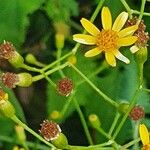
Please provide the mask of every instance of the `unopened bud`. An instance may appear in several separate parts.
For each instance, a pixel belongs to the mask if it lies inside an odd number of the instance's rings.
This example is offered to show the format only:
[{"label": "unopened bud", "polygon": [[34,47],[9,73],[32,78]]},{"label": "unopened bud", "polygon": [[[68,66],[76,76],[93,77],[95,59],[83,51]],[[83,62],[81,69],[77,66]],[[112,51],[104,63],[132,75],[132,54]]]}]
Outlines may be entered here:
[{"label": "unopened bud", "polygon": [[121,102],[118,107],[118,111],[121,113],[125,114],[127,111],[129,107],[129,103],[127,102]]},{"label": "unopened bud", "polygon": [[50,117],[51,119],[56,120],[61,118],[61,115],[59,111],[55,110],[51,112]]},{"label": "unopened bud", "polygon": [[15,125],[15,129],[17,134],[18,140],[22,143],[26,141],[26,137],[24,129],[22,126],[17,125],[16,127]]},{"label": "unopened bud", "polygon": [[69,93],[70,95],[73,89],[73,83],[71,79],[67,78],[64,78],[60,80],[59,81],[57,85],[57,90],[60,95],[65,96],[69,96]]},{"label": "unopened bud", "polygon": [[97,115],[96,114],[92,114],[90,115],[89,116],[89,120],[93,128],[99,128],[101,124],[99,119]]},{"label": "unopened bud", "polygon": [[129,116],[132,120],[136,121],[144,117],[145,114],[144,109],[143,107],[139,106],[134,106],[131,111],[130,110]]},{"label": "unopened bud", "polygon": [[64,46],[64,35],[62,34],[57,33],[55,36],[55,44],[57,48],[58,49],[62,49]]},{"label": "unopened bud", "polygon": [[26,61],[31,64],[36,64],[34,63],[38,61],[37,60],[36,57],[32,54],[27,54],[25,58]]},{"label": "unopened bud", "polygon": [[27,87],[31,85],[32,83],[32,78],[31,74],[27,73],[19,73],[18,75],[19,79],[18,86],[25,87]]},{"label": "unopened bud", "polygon": [[11,102],[8,101],[8,94],[6,93],[0,88],[0,110],[1,114],[2,114],[7,117],[11,118],[12,117],[15,115],[15,111],[14,107],[11,103]]},{"label": "unopened bud", "polygon": [[75,65],[77,63],[77,59],[75,55],[71,55],[68,59],[68,62],[71,64]]}]

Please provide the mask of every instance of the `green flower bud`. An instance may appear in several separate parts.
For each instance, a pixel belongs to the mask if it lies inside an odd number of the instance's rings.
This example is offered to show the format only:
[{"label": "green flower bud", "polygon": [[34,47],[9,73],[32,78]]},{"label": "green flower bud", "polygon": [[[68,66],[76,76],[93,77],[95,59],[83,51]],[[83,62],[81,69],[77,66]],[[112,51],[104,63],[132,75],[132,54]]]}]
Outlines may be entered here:
[{"label": "green flower bud", "polygon": [[19,73],[18,75],[19,81],[17,85],[23,87],[27,87],[31,85],[32,83],[32,78],[31,74],[27,73]]},{"label": "green flower bud", "polygon": [[125,114],[127,111],[129,107],[129,103],[127,102],[121,102],[118,107],[118,111],[121,113]]},{"label": "green flower bud", "polygon": [[17,68],[21,67],[24,63],[24,60],[22,56],[16,51],[14,51],[13,56],[10,58],[8,60],[12,66],[16,67]]},{"label": "green flower bud", "polygon": [[15,125],[15,128],[18,140],[22,143],[26,141],[26,137],[24,129],[22,126],[17,125],[16,127]]},{"label": "green flower bud", "polygon": [[97,115],[96,114],[92,114],[90,115],[89,116],[89,120],[93,128],[99,128],[101,125],[100,121]]},{"label": "green flower bud", "polygon": [[63,133],[60,133],[58,137],[50,142],[52,142],[52,144],[54,144],[57,148],[62,149],[63,149],[68,146],[68,141],[66,137]]},{"label": "green flower bud", "polygon": [[14,116],[15,114],[15,110],[13,105],[7,100],[0,100],[0,112],[5,116],[10,118]]},{"label": "green flower bud", "polygon": [[55,44],[57,48],[58,49],[62,49],[64,46],[64,38],[65,38],[63,34],[61,34],[57,33],[55,36]]},{"label": "green flower bud", "polygon": [[33,64],[34,64],[38,61],[37,60],[33,54],[27,54],[25,59],[28,63]]},{"label": "green flower bud", "polygon": [[139,49],[135,54],[135,60],[137,63],[138,64],[142,64],[142,65],[146,62],[147,58],[147,53],[148,55],[147,48],[148,47],[143,47],[139,48]]}]

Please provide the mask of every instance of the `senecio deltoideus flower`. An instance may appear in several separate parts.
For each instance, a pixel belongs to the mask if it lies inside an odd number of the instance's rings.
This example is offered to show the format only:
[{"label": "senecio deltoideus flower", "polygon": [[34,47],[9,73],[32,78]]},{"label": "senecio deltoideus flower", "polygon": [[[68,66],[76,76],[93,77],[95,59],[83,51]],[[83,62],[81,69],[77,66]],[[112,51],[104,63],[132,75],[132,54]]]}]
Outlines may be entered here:
[{"label": "senecio deltoideus flower", "polygon": [[144,124],[140,124],[139,129],[140,138],[142,142],[143,146],[141,150],[150,150],[150,140],[149,133],[147,128]]},{"label": "senecio deltoideus flower", "polygon": [[122,29],[126,22],[128,17],[128,13],[124,12],[120,13],[118,17],[116,19],[113,25],[112,24],[112,19],[110,11],[108,7],[103,7],[102,9],[101,16],[103,29],[101,31],[94,25],[91,22],[84,18],[81,19],[81,24],[90,35],[80,34],[75,34],[73,37],[74,40],[80,43],[88,45],[95,45],[96,47],[90,50],[85,53],[85,57],[92,57],[97,55],[103,52],[105,53],[105,57],[108,64],[114,67],[116,66],[116,61],[115,57],[124,62],[128,64],[130,62],[128,58],[121,54],[118,49],[122,46],[129,46],[133,44],[137,41],[137,37],[131,35],[137,30],[138,26],[139,25],[135,25]]}]

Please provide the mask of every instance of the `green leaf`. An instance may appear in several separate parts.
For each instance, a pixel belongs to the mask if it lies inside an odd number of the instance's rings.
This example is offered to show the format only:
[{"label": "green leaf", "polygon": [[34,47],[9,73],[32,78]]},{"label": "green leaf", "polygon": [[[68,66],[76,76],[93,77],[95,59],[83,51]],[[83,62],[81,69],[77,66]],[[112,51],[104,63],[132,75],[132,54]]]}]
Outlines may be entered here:
[{"label": "green leaf", "polygon": [[28,17],[28,15],[32,13],[34,11],[39,8],[44,1],[44,0],[6,0],[5,1],[1,0],[0,1],[0,19],[1,17],[0,26],[0,33],[1,31],[0,37],[0,41],[7,40],[13,42],[18,48],[23,43],[26,35],[26,29],[29,24]]},{"label": "green leaf", "polygon": [[46,4],[45,9],[47,13],[50,18],[51,19],[55,21],[67,21],[69,20],[71,16],[77,16],[78,14],[78,5],[76,1],[74,0],[48,0]]}]

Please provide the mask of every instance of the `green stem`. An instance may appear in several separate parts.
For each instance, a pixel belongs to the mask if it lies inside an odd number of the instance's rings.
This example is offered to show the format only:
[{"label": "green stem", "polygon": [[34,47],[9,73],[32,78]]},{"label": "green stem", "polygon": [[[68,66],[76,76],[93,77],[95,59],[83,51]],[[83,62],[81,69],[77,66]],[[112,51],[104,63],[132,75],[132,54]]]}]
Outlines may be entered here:
[{"label": "green stem", "polygon": [[118,120],[120,117],[120,113],[117,112],[115,116],[114,120],[111,126],[108,134],[111,136],[113,131],[114,131],[115,128],[117,124]]},{"label": "green stem", "polygon": [[65,105],[64,105],[62,110],[61,111],[61,116],[63,117],[67,111],[69,107],[75,93],[76,92],[73,92],[66,101]]},{"label": "green stem", "polygon": [[121,147],[122,149],[126,149],[129,148],[129,147],[134,145],[134,144],[139,142],[140,140],[140,138],[138,138],[134,140],[129,142],[129,143],[126,144]]},{"label": "green stem", "polygon": [[[27,141],[26,140],[26,144],[29,146],[27,147],[34,148],[36,144],[36,148],[40,150],[49,150],[49,147],[46,146],[41,144],[34,143]],[[7,136],[4,136],[0,135],[0,141],[4,141],[4,142],[16,144],[20,144],[20,142],[16,141],[16,140],[11,138]]]},{"label": "green stem", "polygon": [[106,95],[92,83],[81,71],[74,66],[75,65],[70,64],[71,67],[84,79],[85,79],[86,82],[97,92],[100,96],[104,98],[104,100],[113,106],[117,108],[118,107],[118,103],[117,103]]},{"label": "green stem", "polygon": [[[57,59],[58,61],[61,57],[62,49],[58,48],[60,49],[57,49]],[[59,70],[60,75],[63,79],[65,76],[62,70]],[[60,60],[57,64],[58,68],[61,64],[60,63]]]},{"label": "green stem", "polygon": [[20,67],[29,71],[36,72],[41,72],[41,69],[40,69],[26,65],[27,64],[24,64]]},{"label": "green stem", "polygon": [[105,1],[106,0],[99,0],[99,2],[92,16],[91,17],[90,21],[93,22],[97,16],[102,6]]},{"label": "green stem", "polygon": [[150,89],[142,88],[142,91],[149,92],[150,92]]},{"label": "green stem", "polygon": [[68,67],[68,63],[66,63],[62,65],[54,68],[55,69],[48,70],[50,71],[45,72],[45,75],[41,74],[41,75],[34,76],[32,79],[34,83],[35,82],[44,78],[44,77],[49,75],[57,71],[66,67],[67,65]]},{"label": "green stem", "polygon": [[72,55],[74,53],[72,51],[63,56],[59,59],[46,66],[41,70],[44,71],[45,71],[55,65],[59,62]]},{"label": "green stem", "polygon": [[[136,14],[140,14],[140,12],[136,10],[132,10],[133,13]],[[150,16],[150,13],[144,12],[143,15],[146,16]]]},{"label": "green stem", "polygon": [[86,135],[88,141],[90,145],[93,145],[93,143],[92,139],[90,135],[90,133],[87,126],[84,116],[77,101],[76,98],[73,98],[74,104],[78,113],[82,124]]},{"label": "green stem", "polygon": [[31,129],[25,124],[17,118],[18,117],[14,115],[14,116],[10,118],[16,123],[21,126],[26,130],[33,135],[38,139],[47,145],[52,148],[55,148],[55,146],[50,143],[43,138]]},{"label": "green stem", "polygon": [[141,8],[139,18],[137,19],[141,20],[143,16],[144,12],[145,4],[146,4],[146,0],[142,0]]},{"label": "green stem", "polygon": [[128,115],[133,107],[137,99],[138,93],[139,93],[139,89],[138,88],[135,92],[131,101],[128,109],[126,113],[123,117],[115,132],[113,136],[113,140],[116,138],[120,131],[126,120],[128,116]]},{"label": "green stem", "polygon": [[[134,122],[136,121],[133,122],[132,120],[132,124],[133,134],[133,138],[134,140],[138,138],[138,131],[139,125],[139,121]],[[138,143],[134,143],[133,149],[136,149],[134,150],[139,149],[139,144]]]},{"label": "green stem", "polygon": [[28,146],[26,142],[23,142],[22,145],[25,149],[25,150],[29,150]]},{"label": "green stem", "polygon": [[132,14],[131,8],[129,7],[128,3],[124,0],[120,0],[121,2],[124,6],[128,13],[130,18],[131,18]]}]

